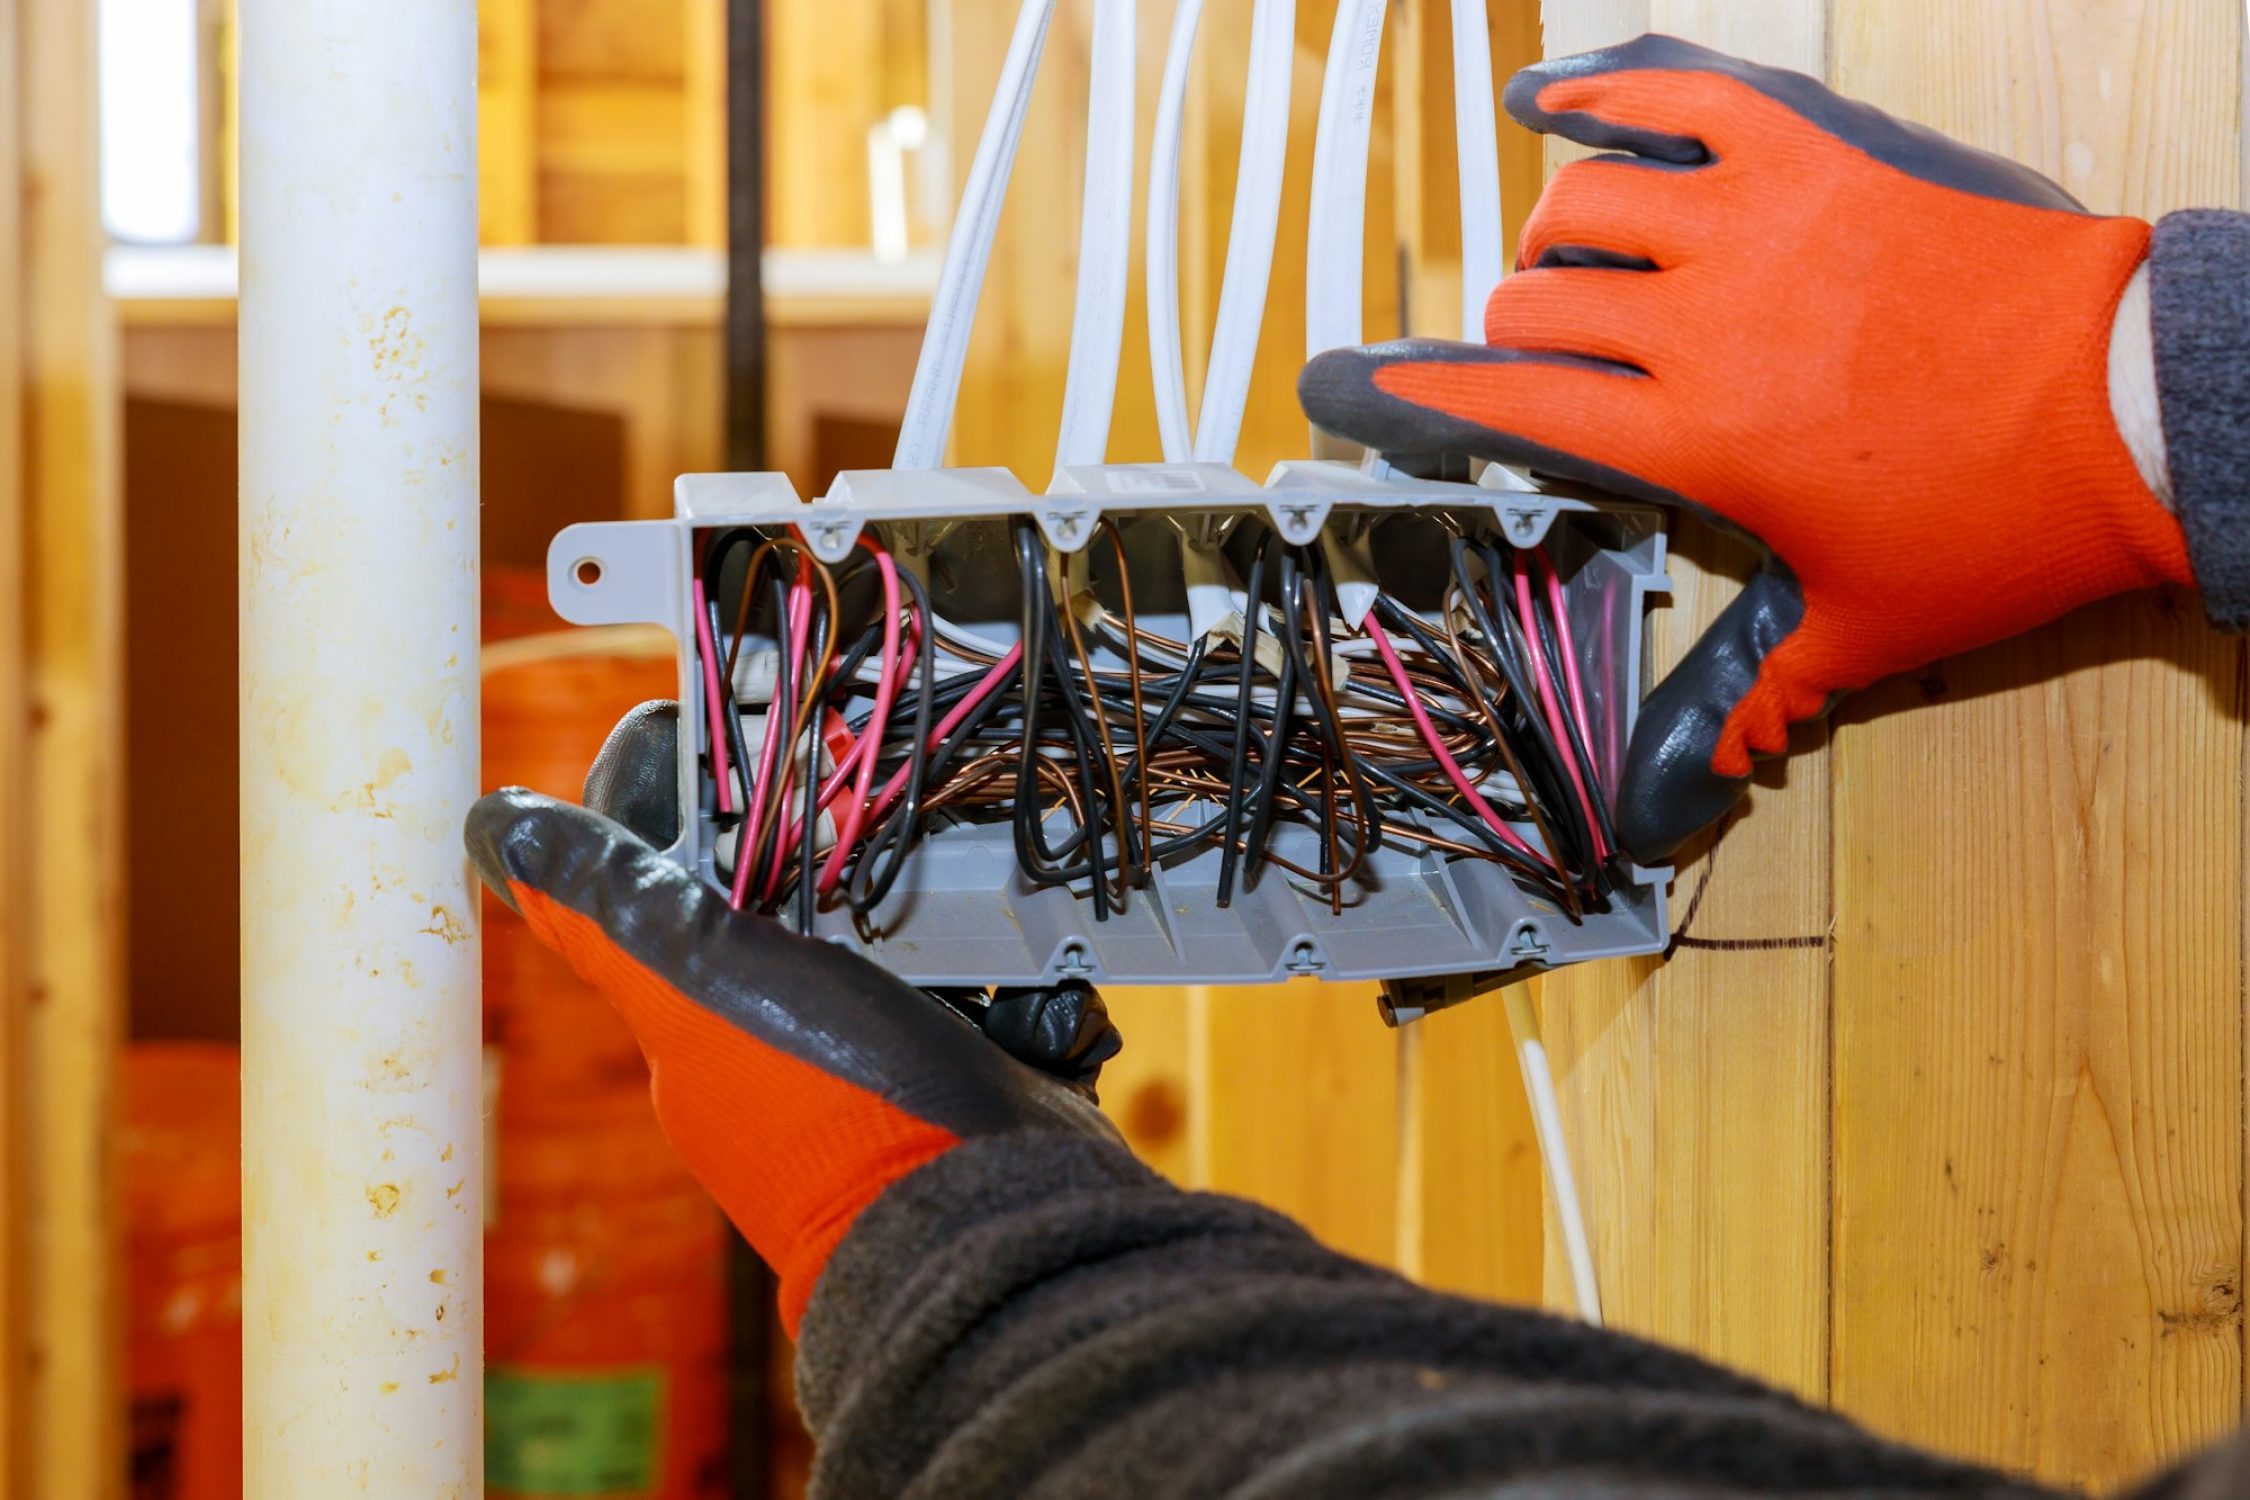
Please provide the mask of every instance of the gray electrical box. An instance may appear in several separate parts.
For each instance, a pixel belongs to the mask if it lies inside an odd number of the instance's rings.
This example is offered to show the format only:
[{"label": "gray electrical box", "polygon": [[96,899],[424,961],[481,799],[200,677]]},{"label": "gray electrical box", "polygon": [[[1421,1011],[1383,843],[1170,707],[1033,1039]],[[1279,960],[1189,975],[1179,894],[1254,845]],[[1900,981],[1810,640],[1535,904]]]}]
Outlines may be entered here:
[{"label": "gray electrical box", "polygon": [[[576,524],[555,537],[548,556],[549,597],[561,617],[579,625],[659,624],[680,643],[681,806],[700,809],[669,855],[712,879],[714,839],[691,589],[699,535],[736,527],[795,528],[823,562],[842,562],[864,528],[878,528],[898,560],[932,582],[940,612],[989,639],[1017,639],[1010,608],[976,604],[979,589],[997,599],[1018,588],[1008,526],[1029,517],[1058,552],[1085,550],[1105,517],[1117,521],[1129,551],[1175,541],[1178,531],[1256,515],[1292,544],[1314,544],[1326,526],[1390,539],[1376,551],[1386,574],[1435,582],[1445,575],[1444,525],[1490,531],[1515,547],[1545,544],[1563,581],[1570,631],[1581,645],[1593,754],[1613,788],[1645,685],[1643,648],[1649,595],[1668,590],[1661,513],[1514,488],[1498,468],[1481,485],[1409,479],[1377,466],[1292,461],[1261,486],[1221,464],[1119,465],[1065,469],[1047,494],[1033,494],[1004,469],[844,473],[827,496],[807,503],[780,474],[691,474],[676,481],[674,519]],[[908,981],[925,985],[1037,984],[1070,977],[1111,984],[1263,982],[1292,977],[1401,981],[1543,969],[1585,960],[1660,951],[1666,939],[1664,870],[1629,870],[1602,910],[1575,918],[1486,860],[1385,843],[1348,889],[1342,910],[1272,867],[1222,909],[1215,901],[1219,852],[1211,847],[1154,871],[1150,885],[1100,922],[1083,893],[1034,885],[1019,872],[1008,826],[934,819],[873,921],[858,924],[847,909],[821,913],[816,934],[860,951]],[[1144,626],[1184,638],[1189,632],[1177,589],[1170,597],[1135,570]],[[1318,859],[1312,828],[1277,826],[1274,853],[1308,864]]]}]

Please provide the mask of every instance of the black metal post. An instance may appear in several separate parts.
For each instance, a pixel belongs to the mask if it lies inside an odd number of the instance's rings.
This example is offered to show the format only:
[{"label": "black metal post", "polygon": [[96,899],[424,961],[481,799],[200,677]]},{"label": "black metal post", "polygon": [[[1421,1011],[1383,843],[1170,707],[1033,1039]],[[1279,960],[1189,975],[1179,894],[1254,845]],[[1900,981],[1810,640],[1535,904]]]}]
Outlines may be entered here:
[{"label": "black metal post", "polygon": [[[765,6],[762,0],[727,0],[727,209],[728,273],[723,355],[727,466],[738,472],[767,467],[767,356],[762,254],[765,242]],[[771,1486],[768,1408],[769,1325],[775,1292],[769,1272],[739,1237],[732,1243],[729,1263],[730,1357],[728,1373],[731,1493],[739,1500],[764,1500]]]}]

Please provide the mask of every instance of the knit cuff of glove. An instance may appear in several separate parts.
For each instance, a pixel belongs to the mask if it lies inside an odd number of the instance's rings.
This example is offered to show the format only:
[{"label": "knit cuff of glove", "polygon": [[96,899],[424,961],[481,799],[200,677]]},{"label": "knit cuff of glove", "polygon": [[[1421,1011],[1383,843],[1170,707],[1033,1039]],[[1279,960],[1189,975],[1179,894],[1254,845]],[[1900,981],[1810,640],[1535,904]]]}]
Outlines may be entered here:
[{"label": "knit cuff of glove", "polygon": [[2193,569],[2212,622],[2231,631],[2250,627],[2250,214],[2199,210],[2169,214],[2156,225],[2151,254],[2151,316],[2157,384],[2174,508],[2186,538]]}]

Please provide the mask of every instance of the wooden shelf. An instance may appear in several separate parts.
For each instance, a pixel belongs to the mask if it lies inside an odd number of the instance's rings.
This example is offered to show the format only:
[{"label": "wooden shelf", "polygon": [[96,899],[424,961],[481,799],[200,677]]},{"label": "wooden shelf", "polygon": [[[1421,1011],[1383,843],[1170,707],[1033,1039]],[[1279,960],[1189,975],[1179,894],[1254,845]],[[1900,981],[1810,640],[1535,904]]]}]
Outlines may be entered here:
[{"label": "wooden shelf", "polygon": [[[689,247],[541,247],[488,248],[479,253],[483,319],[488,326],[717,326],[725,309],[725,262],[719,251]],[[865,251],[772,250],[764,258],[769,323],[780,328],[917,325],[927,317],[939,261],[933,252],[919,252],[898,263],[884,263]],[[237,255],[231,246],[194,245],[169,247],[112,246],[107,252],[103,280],[125,326],[194,326],[232,323],[238,283]]]}]

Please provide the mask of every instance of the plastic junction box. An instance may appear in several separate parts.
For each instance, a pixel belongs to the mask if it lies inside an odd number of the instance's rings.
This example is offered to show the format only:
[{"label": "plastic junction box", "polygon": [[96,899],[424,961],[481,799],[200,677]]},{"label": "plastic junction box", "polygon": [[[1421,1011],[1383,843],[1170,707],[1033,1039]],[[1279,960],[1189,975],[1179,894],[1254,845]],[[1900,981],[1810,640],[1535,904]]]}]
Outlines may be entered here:
[{"label": "plastic junction box", "polygon": [[[1571,628],[1582,649],[1594,751],[1612,787],[1641,697],[1647,598],[1669,589],[1660,513],[1528,490],[1496,466],[1481,485],[1406,478],[1382,466],[1308,461],[1281,463],[1264,487],[1216,463],[1066,467],[1047,494],[1034,494],[1005,469],[884,470],[843,473],[826,496],[807,503],[782,474],[689,474],[676,481],[673,519],[576,524],[557,534],[548,551],[548,587],[555,611],[576,625],[656,623],[679,642],[682,806],[700,809],[668,855],[712,878],[715,830],[691,592],[699,536],[734,527],[795,528],[825,563],[843,562],[865,528],[879,526],[899,561],[931,582],[938,613],[986,638],[1013,643],[1019,582],[1006,524],[1028,516],[1058,553],[1085,551],[1109,517],[1126,542],[1143,627],[1183,639],[1188,631],[1178,538],[1205,523],[1258,515],[1291,544],[1314,544],[1326,528],[1377,539],[1372,550],[1387,587],[1412,608],[1431,610],[1448,570],[1436,517],[1494,530],[1511,546],[1546,544],[1563,580]],[[1391,981],[1385,1014],[1402,1021],[1513,976],[1579,961],[1660,951],[1665,941],[1665,870],[1629,869],[1605,910],[1577,919],[1519,886],[1498,863],[1386,842],[1333,913],[1327,897],[1268,867],[1224,909],[1214,903],[1219,852],[1208,848],[1154,872],[1150,884],[1100,923],[1082,892],[1034,885],[1019,872],[1008,826],[935,819],[864,933],[843,908],[819,914],[816,934],[864,953],[907,980],[924,985],[1039,984],[1074,978],[1113,984],[1268,982],[1295,976]],[[1314,829],[1277,827],[1276,852],[1309,863],[1318,859]],[[1087,556],[1098,590],[1110,550],[1106,543]]]}]

